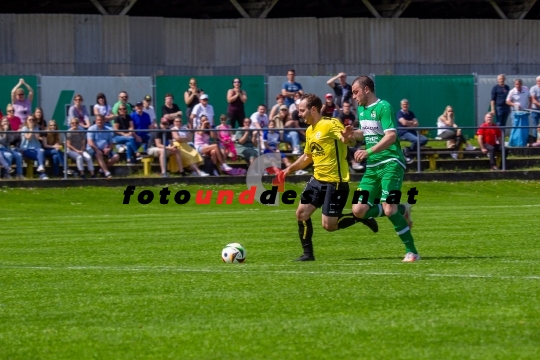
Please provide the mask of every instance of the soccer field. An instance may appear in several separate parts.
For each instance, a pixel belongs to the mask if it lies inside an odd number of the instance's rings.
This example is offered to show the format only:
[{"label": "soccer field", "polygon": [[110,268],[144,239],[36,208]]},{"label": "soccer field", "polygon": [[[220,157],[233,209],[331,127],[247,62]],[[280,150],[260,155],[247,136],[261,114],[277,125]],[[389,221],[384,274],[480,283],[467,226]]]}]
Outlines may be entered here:
[{"label": "soccer field", "polygon": [[[149,188],[157,196],[150,205],[140,205],[135,198],[142,188],[138,187],[129,205],[122,205],[124,188],[0,189],[2,232],[0,239],[0,359],[163,359],[419,359],[538,359],[540,348],[540,251],[538,236],[540,213],[540,185],[536,182],[499,181],[466,183],[404,183],[404,190],[416,186],[418,203],[413,207],[413,233],[422,261],[411,264],[400,263],[405,250],[387,218],[379,218],[380,233],[374,234],[361,224],[329,234],[320,226],[320,210],[313,215],[316,262],[300,263],[293,262],[301,253],[294,204],[268,208],[262,205],[215,205],[195,205],[194,200],[196,189],[234,189],[238,195],[245,186],[169,186],[172,192],[187,188],[193,195],[189,204],[159,203],[159,188]],[[223,245],[238,241],[248,250],[245,264],[223,264],[220,255]],[[290,185],[286,187],[301,192],[301,186]]]}]

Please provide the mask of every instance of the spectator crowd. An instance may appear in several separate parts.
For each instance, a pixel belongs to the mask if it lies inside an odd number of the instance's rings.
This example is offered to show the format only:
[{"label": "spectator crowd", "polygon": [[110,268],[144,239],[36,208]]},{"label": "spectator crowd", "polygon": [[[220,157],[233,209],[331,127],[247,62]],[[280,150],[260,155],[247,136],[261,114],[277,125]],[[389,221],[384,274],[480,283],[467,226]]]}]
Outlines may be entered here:
[{"label": "spectator crowd", "polygon": [[[170,173],[176,173],[180,176],[243,175],[245,171],[233,168],[227,163],[241,157],[250,165],[261,153],[280,153],[285,166],[290,163],[285,153],[301,155],[307,124],[299,116],[297,106],[304,89],[295,79],[295,70],[287,71],[287,79],[272,105],[261,104],[250,114],[245,107],[249,94],[242,86],[241,78],[235,78],[224,97],[228,104],[227,113],[219,115],[219,126],[214,124],[216,116],[209,96],[199,87],[195,78],[191,78],[184,94],[182,108],[175,100],[173,94],[167,93],[158,119],[150,94],[130,104],[128,91],[121,91],[116,102],[111,106],[103,93],[97,94],[94,105],[87,107],[82,96],[76,93],[64,123],[70,131],[66,135],[58,133],[58,122],[52,119],[47,121],[42,108],[31,109],[35,91],[22,78],[11,91],[11,101],[6,107],[6,117],[0,112],[0,166],[3,177],[23,179],[23,167],[29,162],[34,162],[41,179],[48,179],[45,169],[46,163],[52,164],[52,175],[59,176],[71,172],[64,160],[64,153],[73,160],[82,178],[112,177],[111,167],[121,159],[120,154],[125,154],[125,165],[135,165],[145,157],[159,158],[162,176],[169,176],[164,165],[168,163]],[[490,168],[495,169],[493,158],[504,136],[496,126],[505,126],[508,116],[512,115],[513,122],[528,125],[529,115],[535,126],[540,126],[540,75],[536,80],[537,84],[529,90],[516,78],[512,90],[505,83],[505,76],[501,74],[497,79],[498,83],[492,90],[490,110],[478,132],[480,150],[490,156]],[[321,112],[324,116],[337,118],[345,125],[358,126],[352,92],[345,73],[340,73],[326,82],[333,92],[326,94]],[[403,149],[407,163],[411,163],[419,145],[424,147],[429,140],[417,130],[420,125],[407,99],[402,99],[396,117],[399,138],[411,144]],[[453,107],[448,105],[436,121],[438,139],[446,140],[448,149],[475,150],[463,134],[456,121]],[[349,150],[349,162],[352,170],[362,170],[364,165],[355,162],[352,155],[356,149]],[[517,133],[510,136],[510,146],[524,146],[519,142],[523,134]],[[452,157],[457,158],[457,153],[452,153]]]}]

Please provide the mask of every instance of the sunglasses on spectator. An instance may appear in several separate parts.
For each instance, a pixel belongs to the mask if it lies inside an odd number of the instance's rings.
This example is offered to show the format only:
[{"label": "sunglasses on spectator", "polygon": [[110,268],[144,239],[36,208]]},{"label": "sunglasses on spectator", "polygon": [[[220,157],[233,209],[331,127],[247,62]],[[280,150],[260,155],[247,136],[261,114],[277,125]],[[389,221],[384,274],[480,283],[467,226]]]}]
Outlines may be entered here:
[{"label": "sunglasses on spectator", "polygon": [[123,99],[127,99],[129,97],[127,96],[122,96],[119,98]]},{"label": "sunglasses on spectator", "polygon": [[84,101],[80,98],[76,98],[73,100],[78,101]]},{"label": "sunglasses on spectator", "polygon": [[200,101],[208,101],[208,99],[203,99]]},{"label": "sunglasses on spectator", "polygon": [[32,118],[28,118],[27,121],[32,121],[33,123],[34,119]]},{"label": "sunglasses on spectator", "polygon": [[240,81],[233,81],[233,83],[240,83]]},{"label": "sunglasses on spectator", "polygon": [[17,96],[24,96],[24,93],[18,93]]},{"label": "sunglasses on spectator", "polygon": [[128,110],[125,108],[119,108],[119,110]]},{"label": "sunglasses on spectator", "polygon": [[190,82],[189,85],[195,85],[198,83],[192,82]]},{"label": "sunglasses on spectator", "polygon": [[14,109],[8,109],[7,112],[9,113],[10,112],[14,112]]}]

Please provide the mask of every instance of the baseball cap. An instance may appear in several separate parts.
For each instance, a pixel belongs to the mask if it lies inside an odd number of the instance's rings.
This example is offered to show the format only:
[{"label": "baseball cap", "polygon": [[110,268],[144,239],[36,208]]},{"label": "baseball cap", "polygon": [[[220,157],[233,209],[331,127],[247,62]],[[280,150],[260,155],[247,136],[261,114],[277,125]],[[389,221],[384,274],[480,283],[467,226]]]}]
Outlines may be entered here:
[{"label": "baseball cap", "polygon": [[208,99],[208,95],[207,94],[203,94],[200,98],[201,100],[206,99]]},{"label": "baseball cap", "polygon": [[325,95],[325,98],[331,98],[334,96],[332,94],[328,93]]},{"label": "baseball cap", "polygon": [[280,110],[288,110],[288,107],[285,105],[281,105],[279,109]]},{"label": "baseball cap", "polygon": [[152,99],[150,95],[146,95],[144,98],[144,100],[149,101],[153,100]]},{"label": "baseball cap", "polygon": [[138,101],[137,103],[136,101],[136,106],[143,106],[143,105],[142,101]]}]

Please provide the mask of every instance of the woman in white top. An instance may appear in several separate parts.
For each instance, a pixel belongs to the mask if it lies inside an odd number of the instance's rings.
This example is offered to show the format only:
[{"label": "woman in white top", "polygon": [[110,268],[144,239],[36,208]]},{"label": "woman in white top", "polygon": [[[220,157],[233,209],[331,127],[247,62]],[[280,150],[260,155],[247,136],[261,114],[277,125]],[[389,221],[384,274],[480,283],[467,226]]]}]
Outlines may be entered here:
[{"label": "woman in white top", "polygon": [[448,148],[454,148],[459,150],[462,143],[466,143],[466,150],[476,150],[467,140],[458,127],[454,120],[455,118],[455,114],[453,108],[448,105],[442,115],[438,117],[437,124],[438,130],[437,135],[442,139],[448,140]]},{"label": "woman in white top", "polygon": [[110,125],[110,121],[116,116],[112,113],[112,108],[107,103],[106,97],[103,93],[99,93],[97,94],[96,103],[93,109],[93,115],[95,116],[100,115],[104,116],[105,124],[109,123]]}]

